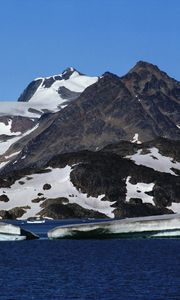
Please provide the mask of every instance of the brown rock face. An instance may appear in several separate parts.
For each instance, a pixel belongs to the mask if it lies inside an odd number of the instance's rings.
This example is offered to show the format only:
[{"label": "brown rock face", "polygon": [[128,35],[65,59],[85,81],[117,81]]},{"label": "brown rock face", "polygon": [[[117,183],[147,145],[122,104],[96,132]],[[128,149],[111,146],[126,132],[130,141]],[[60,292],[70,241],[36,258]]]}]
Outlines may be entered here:
[{"label": "brown rock face", "polygon": [[0,122],[4,123],[7,126],[9,123],[9,121],[12,121],[11,132],[15,134],[18,132],[18,133],[22,133],[26,132],[26,131],[31,129],[35,126],[37,121],[36,119],[32,119],[27,117],[19,116],[0,116]]},{"label": "brown rock face", "polygon": [[115,216],[116,218],[123,217],[131,217],[148,216],[165,214],[169,214],[173,213],[172,210],[165,208],[159,208],[149,203],[137,204],[136,205],[133,203],[122,203],[119,207],[114,210]]},{"label": "brown rock face", "polygon": [[23,214],[27,211],[24,208],[20,207],[16,207],[10,210],[0,210],[0,217],[3,219],[14,219],[14,220],[23,216]]},{"label": "brown rock face", "polygon": [[107,218],[107,216],[101,213],[97,212],[93,210],[89,210],[82,207],[75,203],[66,203],[68,199],[64,198],[61,198],[57,199],[49,199],[44,202],[41,206],[41,207],[45,207],[40,211],[40,216],[45,217],[56,219],[76,218]]}]

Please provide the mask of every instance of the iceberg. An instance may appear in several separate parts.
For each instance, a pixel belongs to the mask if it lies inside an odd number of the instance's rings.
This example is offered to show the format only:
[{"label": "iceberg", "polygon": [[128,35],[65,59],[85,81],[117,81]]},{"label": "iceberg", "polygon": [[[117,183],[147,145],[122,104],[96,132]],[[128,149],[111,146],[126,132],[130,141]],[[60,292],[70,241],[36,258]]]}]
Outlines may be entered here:
[{"label": "iceberg", "polygon": [[38,236],[31,232],[23,229],[18,226],[17,226],[10,224],[4,223],[0,223],[0,241],[17,241],[29,239],[34,239],[38,238]]},{"label": "iceberg", "polygon": [[107,238],[119,238],[134,237],[149,238],[172,237],[180,237],[180,214],[172,214],[168,215],[163,215],[142,217],[119,219],[118,221],[117,219],[99,222],[88,223],[68,225],[59,226],[52,229],[48,232],[48,237],[51,239],[55,239],[72,238],[70,239],[78,238],[76,239],[85,238],[100,238],[98,239]]}]

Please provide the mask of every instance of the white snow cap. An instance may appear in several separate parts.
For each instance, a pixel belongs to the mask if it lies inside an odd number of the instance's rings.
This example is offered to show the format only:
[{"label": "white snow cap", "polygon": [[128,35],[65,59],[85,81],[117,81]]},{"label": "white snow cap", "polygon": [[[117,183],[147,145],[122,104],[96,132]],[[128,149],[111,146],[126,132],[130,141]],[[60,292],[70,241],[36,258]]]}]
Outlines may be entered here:
[{"label": "white snow cap", "polygon": [[[60,87],[63,87],[73,93],[81,93],[89,86],[97,82],[98,78],[99,77],[90,77],[82,74],[78,72],[75,68],[71,67],[65,70],[62,74],[54,75],[49,77],[41,78],[42,80],[41,84],[39,86],[34,94],[29,101],[31,105],[36,103],[37,104],[44,109],[48,109],[52,111],[56,111],[60,109],[60,107],[66,103],[67,106],[67,102],[70,99],[62,97],[60,93],[58,93]],[[45,87],[44,83],[48,78],[53,78],[54,82],[49,87]],[[68,77],[64,76],[68,73],[70,73]],[[39,77],[35,80],[40,79]]]},{"label": "white snow cap", "polygon": [[[7,115],[24,116],[34,118],[39,118],[40,114],[44,112],[44,110],[48,110],[52,112],[56,112],[68,105],[74,99],[70,99],[58,93],[60,87],[67,89],[71,93],[81,93],[89,86],[93,84],[98,81],[98,77],[92,77],[84,75],[78,72],[75,68],[71,67],[66,69],[63,73],[47,77],[41,77],[34,79],[34,81],[41,80],[41,82],[39,86],[33,95],[28,102],[4,102],[0,103],[0,116]],[[54,82],[49,87],[45,87],[44,83],[48,78],[53,78]],[[69,77],[64,75],[69,72]]]},{"label": "white snow cap", "polygon": [[[67,67],[63,72],[62,74],[64,74],[68,72],[72,72],[76,71],[77,73],[77,70],[73,67]],[[78,71],[78,73],[79,73],[79,72]]]}]

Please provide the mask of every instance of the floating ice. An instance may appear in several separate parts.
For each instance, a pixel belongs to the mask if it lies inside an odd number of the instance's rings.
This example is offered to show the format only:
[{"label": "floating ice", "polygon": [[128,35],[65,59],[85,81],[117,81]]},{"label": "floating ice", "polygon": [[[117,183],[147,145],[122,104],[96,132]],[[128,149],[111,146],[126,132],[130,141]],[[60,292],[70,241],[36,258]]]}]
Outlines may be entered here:
[{"label": "floating ice", "polygon": [[86,238],[90,238],[94,237],[98,238],[109,237],[122,237],[126,235],[132,236],[137,235],[145,237],[151,237],[155,233],[160,233],[165,232],[167,236],[167,231],[171,232],[171,236],[173,231],[179,234],[180,228],[180,215],[173,214],[171,215],[165,215],[145,217],[132,218],[128,218],[119,220],[115,220],[102,222],[98,222],[82,224],[65,225],[60,227],[56,227],[48,232],[48,237],[52,239],[65,238],[81,238],[79,237]]}]

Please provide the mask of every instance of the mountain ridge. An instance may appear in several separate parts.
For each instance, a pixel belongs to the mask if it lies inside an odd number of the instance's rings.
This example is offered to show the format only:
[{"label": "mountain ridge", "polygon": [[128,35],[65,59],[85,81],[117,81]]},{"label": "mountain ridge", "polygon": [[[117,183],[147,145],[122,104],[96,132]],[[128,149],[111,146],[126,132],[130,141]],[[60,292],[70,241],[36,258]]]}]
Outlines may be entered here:
[{"label": "mountain ridge", "polygon": [[[174,96],[171,98],[171,88],[166,93],[157,91],[158,87],[156,82],[160,79],[155,80],[155,85],[150,85],[143,95],[136,95],[132,88],[135,79],[130,77],[132,85],[129,88],[129,75],[132,71],[126,75],[122,77],[107,72],[93,84],[89,86],[75,99],[71,102],[63,109],[54,115],[54,119],[50,126],[43,132],[34,136],[32,141],[26,146],[26,150],[22,152],[22,158],[27,152],[26,164],[29,156],[29,164],[33,156],[33,165],[36,161],[40,167],[40,162],[44,162],[56,153],[61,153],[77,151],[85,149],[93,150],[121,140],[133,140],[135,136],[141,142],[147,141],[160,136],[172,139],[179,139],[179,129],[176,124],[176,122],[180,123],[179,105],[174,100]],[[142,89],[142,83],[144,88],[149,81],[149,77],[154,75],[147,70],[140,78],[134,89]],[[161,72],[157,67],[147,63],[141,62],[136,64],[135,69],[143,66],[143,70],[147,66],[161,74]],[[177,83],[172,80],[173,84],[169,82],[172,89],[176,88]],[[23,163],[20,157],[18,161],[20,167]],[[169,78],[162,73],[162,77]],[[14,169],[18,164],[13,164]],[[51,149],[48,153],[45,149]],[[35,134],[39,130],[36,129]],[[177,101],[180,100],[177,96]]]}]

